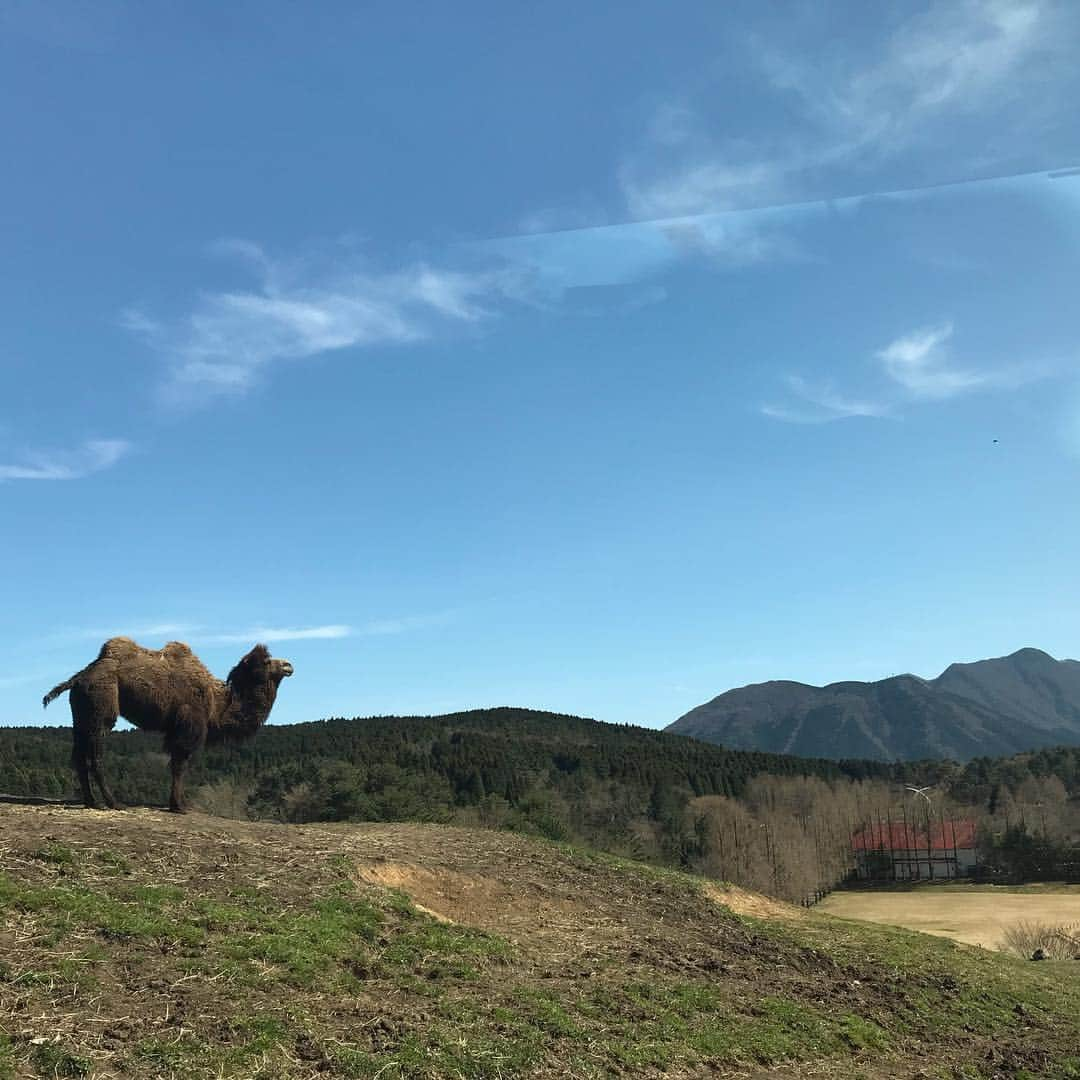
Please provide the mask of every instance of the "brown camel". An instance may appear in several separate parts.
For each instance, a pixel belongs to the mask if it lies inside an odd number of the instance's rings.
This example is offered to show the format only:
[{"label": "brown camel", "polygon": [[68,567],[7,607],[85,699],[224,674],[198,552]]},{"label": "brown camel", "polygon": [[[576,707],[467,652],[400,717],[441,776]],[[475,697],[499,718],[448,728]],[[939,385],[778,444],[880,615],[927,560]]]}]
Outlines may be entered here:
[{"label": "brown camel", "polygon": [[160,650],[150,650],[125,637],[113,637],[104,643],[95,661],[44,695],[43,706],[68,690],[74,728],[72,763],[77,773],[86,807],[96,807],[89,779],[92,772],[107,807],[119,807],[104,777],[101,764],[104,736],[120,716],[141,729],[163,732],[171,759],[170,811],[184,813],[184,776],[190,757],[204,745],[252,737],[268,718],[281,680],[294,672],[287,660],[272,659],[266,645],[258,644],[234,666],[225,682],[214,677],[183,642],[169,642]]}]

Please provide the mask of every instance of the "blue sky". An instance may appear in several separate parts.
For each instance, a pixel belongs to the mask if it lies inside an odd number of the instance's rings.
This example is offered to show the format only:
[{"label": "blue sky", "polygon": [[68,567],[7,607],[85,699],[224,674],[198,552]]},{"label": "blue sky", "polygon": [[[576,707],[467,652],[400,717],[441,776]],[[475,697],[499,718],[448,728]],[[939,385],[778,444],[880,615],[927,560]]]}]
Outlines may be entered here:
[{"label": "blue sky", "polygon": [[1080,655],[1078,278],[1080,175],[1054,175],[1080,165],[1076,5],[1045,0],[879,5],[654,4],[41,4],[0,0],[0,136],[3,140],[0,355],[0,552],[5,570],[0,643],[0,723],[39,722],[41,693],[91,659],[104,637],[125,631],[149,645],[187,639],[221,675],[258,638],[297,667],[274,712],[277,721],[516,704],[659,726],[728,687],[780,676],[811,681],[936,673],[948,663],[1035,645],[1059,655]]}]

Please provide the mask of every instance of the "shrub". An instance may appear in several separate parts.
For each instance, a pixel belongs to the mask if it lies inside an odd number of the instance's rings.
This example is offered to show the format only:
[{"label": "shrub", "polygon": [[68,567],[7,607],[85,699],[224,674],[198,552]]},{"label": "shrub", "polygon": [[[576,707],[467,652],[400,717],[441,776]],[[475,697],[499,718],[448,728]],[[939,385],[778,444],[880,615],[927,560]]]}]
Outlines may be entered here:
[{"label": "shrub", "polygon": [[1080,924],[1053,924],[1027,920],[1020,920],[1006,930],[1001,941],[1006,950],[1028,959],[1037,951],[1041,949],[1046,959],[1080,959]]}]

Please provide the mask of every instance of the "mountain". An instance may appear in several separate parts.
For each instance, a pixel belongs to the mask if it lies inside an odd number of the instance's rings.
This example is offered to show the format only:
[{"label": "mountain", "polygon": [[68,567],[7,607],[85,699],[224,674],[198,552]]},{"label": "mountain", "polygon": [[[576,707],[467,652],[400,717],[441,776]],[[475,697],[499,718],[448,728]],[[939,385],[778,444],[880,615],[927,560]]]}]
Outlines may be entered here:
[{"label": "mountain", "polygon": [[1025,648],[1005,657],[949,666],[937,679],[926,680],[907,674],[872,682],[840,682],[820,687],[789,681],[772,681],[731,690],[681,716],[665,730],[729,747],[811,757],[916,760],[929,758],[965,760],[980,756],[1003,756],[1046,746],[1080,744],[1080,661],[1055,659],[1041,650]]},{"label": "mountain", "polygon": [[1035,648],[1025,648],[1007,657],[966,664],[953,664],[933,682],[938,689],[972,700],[1001,714],[1017,718],[1047,731],[1064,727],[1080,733],[1080,662],[1070,659],[1058,660]]}]

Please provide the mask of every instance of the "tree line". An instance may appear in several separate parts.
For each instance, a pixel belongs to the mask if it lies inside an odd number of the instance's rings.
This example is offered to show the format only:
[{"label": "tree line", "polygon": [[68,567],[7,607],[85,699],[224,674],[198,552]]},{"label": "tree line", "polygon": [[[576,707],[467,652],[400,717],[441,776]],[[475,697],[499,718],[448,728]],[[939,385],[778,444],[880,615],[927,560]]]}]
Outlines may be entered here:
[{"label": "tree line", "polygon": [[[976,818],[988,857],[1016,872],[1022,848],[1028,865],[1048,865],[1048,849],[1067,862],[1080,831],[1080,749],[1065,748],[969,763],[834,761],[728,749],[678,735],[545,712],[505,708],[430,717],[335,718],[311,723],[267,726],[249,743],[208,750],[193,766],[190,782],[194,807],[226,816],[284,821],[417,820],[510,829],[590,846],[664,865],[683,867],[789,899],[800,899],[841,880],[852,866],[850,835],[862,822],[901,811],[904,784],[934,784],[939,813]],[[75,796],[69,764],[71,732],[62,728],[0,728],[0,791],[16,795]],[[109,735],[106,765],[121,801],[158,805],[167,787],[167,759],[156,736],[125,730]]]}]

